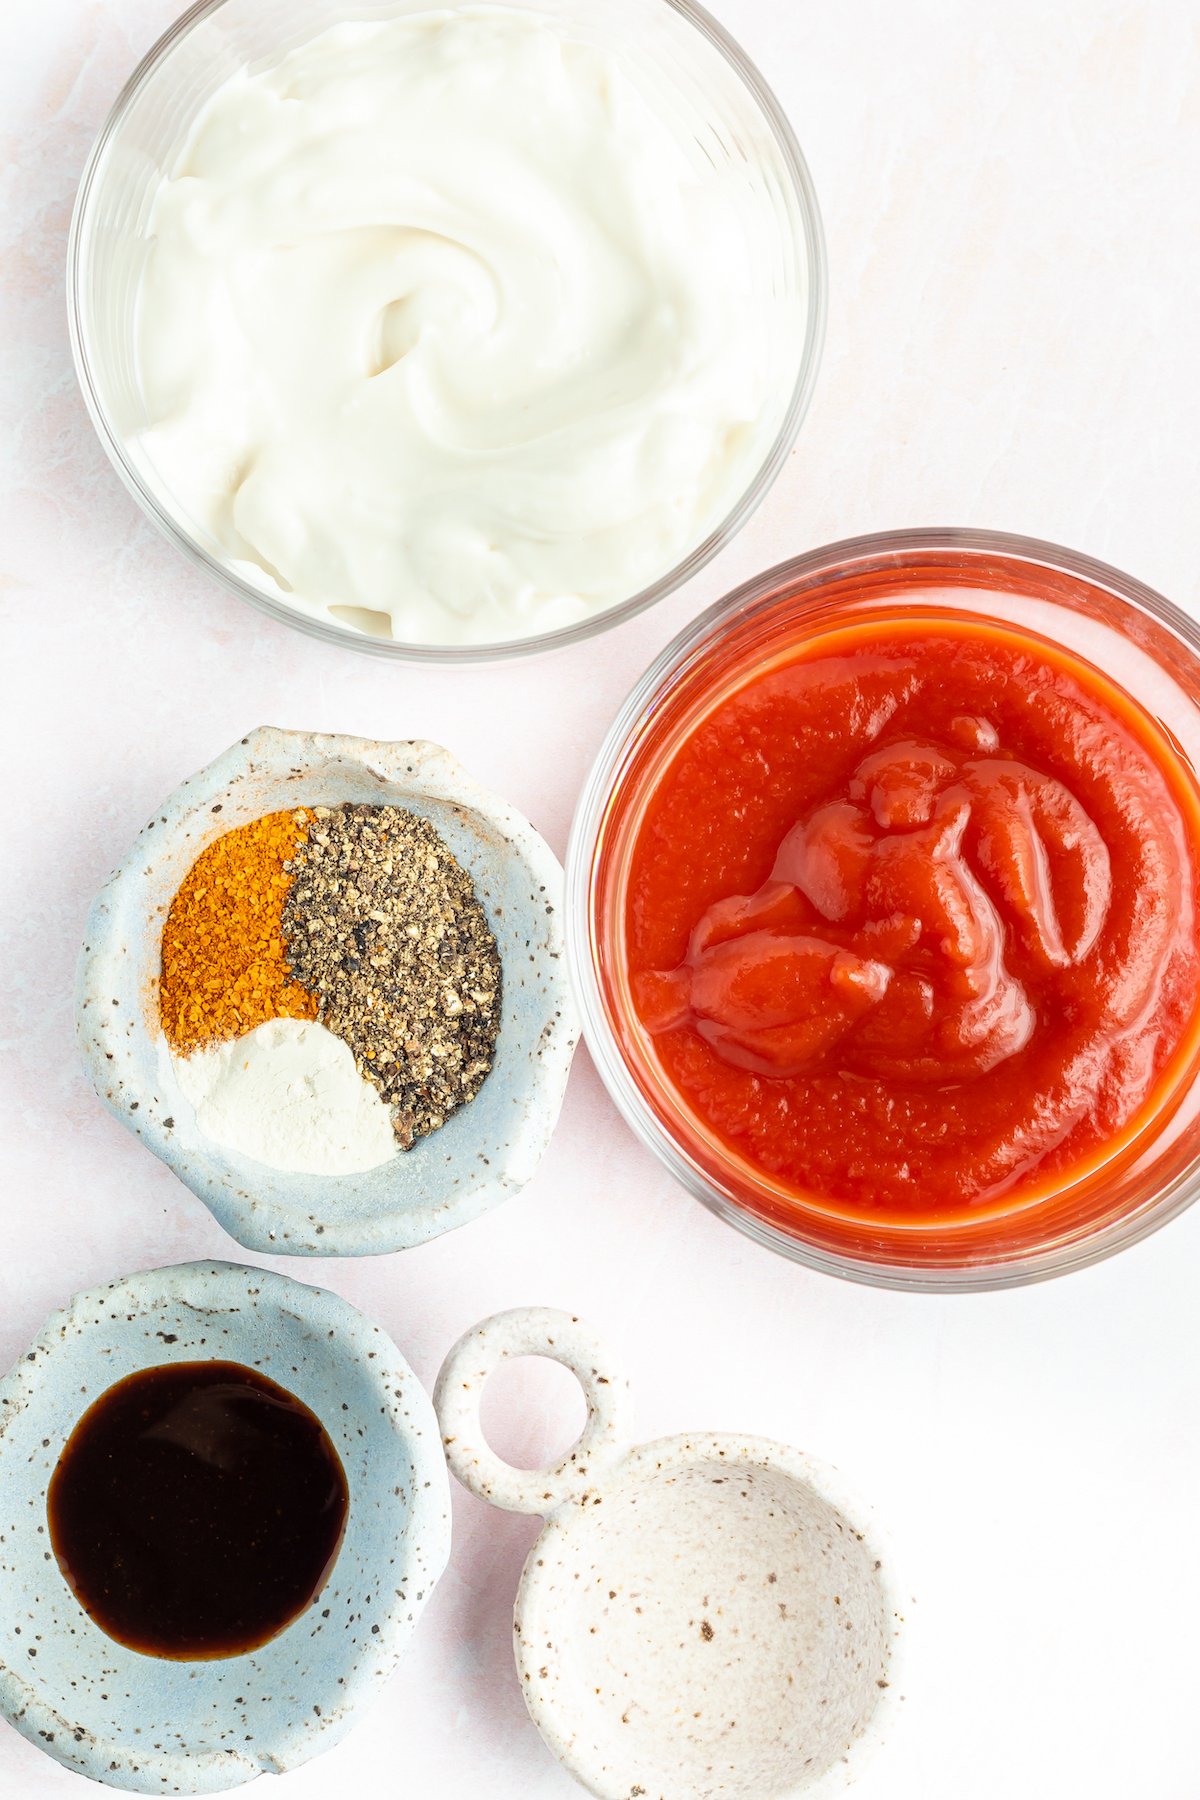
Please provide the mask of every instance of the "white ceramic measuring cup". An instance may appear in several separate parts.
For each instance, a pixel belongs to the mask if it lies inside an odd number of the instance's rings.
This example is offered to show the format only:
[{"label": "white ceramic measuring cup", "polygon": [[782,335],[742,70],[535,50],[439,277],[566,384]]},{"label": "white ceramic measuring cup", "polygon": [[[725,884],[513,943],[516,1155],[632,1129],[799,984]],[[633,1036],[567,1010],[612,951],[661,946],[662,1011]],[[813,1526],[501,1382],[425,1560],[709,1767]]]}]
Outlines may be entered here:
[{"label": "white ceramic measuring cup", "polygon": [[[681,1435],[630,1448],[626,1438],[629,1390],[603,1343],[577,1317],[531,1307],[497,1315],[465,1335],[448,1355],[437,1382],[435,1401],[449,1467],[475,1495],[507,1510],[541,1514],[547,1519],[521,1574],[514,1614],[515,1660],[530,1714],[549,1747],[583,1785],[603,1800],[813,1800],[844,1791],[887,1730],[897,1697],[896,1640],[900,1621],[867,1508],[845,1495],[834,1471],[779,1443],[725,1434]],[[578,1376],[589,1407],[586,1425],[574,1448],[552,1468],[523,1472],[503,1462],[487,1445],[479,1422],[482,1387],[501,1361],[530,1354],[561,1362]]]}]

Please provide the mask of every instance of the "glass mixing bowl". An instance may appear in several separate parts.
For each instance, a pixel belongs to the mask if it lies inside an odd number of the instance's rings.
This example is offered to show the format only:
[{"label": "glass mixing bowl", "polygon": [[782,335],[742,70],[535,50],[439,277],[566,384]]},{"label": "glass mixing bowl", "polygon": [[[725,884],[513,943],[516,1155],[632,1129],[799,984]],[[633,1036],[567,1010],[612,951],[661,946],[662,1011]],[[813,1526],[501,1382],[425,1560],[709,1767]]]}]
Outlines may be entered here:
[{"label": "glass mixing bowl", "polygon": [[[736,183],[764,255],[756,275],[764,296],[782,302],[799,321],[795,331],[779,334],[778,423],[763,462],[733,507],[673,569],[627,599],[569,627],[510,641],[450,645],[379,638],[309,613],[248,578],[164,487],[138,446],[139,433],[149,422],[139,386],[135,339],[137,292],[152,242],[149,225],[154,197],[197,114],[218,87],[246,65],[270,63],[338,22],[378,20],[435,10],[428,0],[203,0],[180,18],[143,60],[118,98],[91,154],[81,181],[70,234],[68,277],[69,325],[79,381],[98,433],[115,467],[145,512],[173,543],[230,590],[264,613],[317,637],[379,656],[441,662],[482,661],[564,645],[608,628],[657,602],[691,578],[732,538],[765,495],[789,453],[812,395],[823,337],[826,277],[820,216],[810,176],[792,130],[767,84],[735,42],[694,0],[523,0],[521,10],[538,12],[632,60],[656,91],[697,118],[696,155]],[[471,0],[471,10],[503,8],[503,0]]]},{"label": "glass mixing bowl", "polygon": [[961,1222],[907,1221],[807,1204],[732,1153],[681,1102],[661,1071],[629,995],[623,948],[631,851],[657,780],[718,694],[730,691],[769,654],[834,620],[839,627],[878,607],[912,616],[947,607],[1041,635],[1106,673],[1166,731],[1189,787],[1200,764],[1200,628],[1157,593],[1102,563],[1044,543],[994,533],[929,529],[866,537],[815,550],[749,582],[688,626],[648,669],[616,717],[585,785],[574,822],[567,860],[568,951],[589,1047],[608,1090],[628,1123],[680,1182],[714,1212],[758,1242],[817,1269],[881,1286],[926,1290],[975,1290],[1035,1281],[1095,1262],[1142,1238],[1191,1204],[1200,1189],[1200,1087],[1193,1048],[1152,1127],[1088,1172],[1077,1173],[1035,1200]]}]

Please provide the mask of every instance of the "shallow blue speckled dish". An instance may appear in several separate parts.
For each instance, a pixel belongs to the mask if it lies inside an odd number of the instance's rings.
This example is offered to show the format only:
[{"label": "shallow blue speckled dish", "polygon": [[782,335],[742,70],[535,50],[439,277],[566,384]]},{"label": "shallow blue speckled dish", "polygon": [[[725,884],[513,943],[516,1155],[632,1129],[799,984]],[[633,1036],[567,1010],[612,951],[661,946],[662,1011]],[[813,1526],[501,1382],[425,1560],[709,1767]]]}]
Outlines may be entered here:
[{"label": "shallow blue speckled dish", "polygon": [[[544,841],[511,806],[473,781],[446,750],[424,742],[386,743],[265,728],[253,733],[175,790],[92,905],[78,974],[77,1033],[87,1072],[104,1103],[197,1194],[238,1242],[255,1251],[278,1254],[355,1255],[391,1252],[424,1242],[474,1218],[526,1184],[542,1157],[559,1114],[578,1031],[564,960],[561,867]],[[221,833],[277,809],[342,803],[395,804],[428,818],[472,877],[497,941],[503,968],[502,1017],[493,1068],[476,1098],[412,1149],[365,1173],[332,1177],[281,1172],[234,1154],[201,1134],[177,1081],[157,1013],[162,923],[193,860]]]},{"label": "shallow blue speckled dish", "polygon": [[[206,1794],[298,1766],[343,1737],[393,1672],[425,1602],[447,1563],[450,1545],[449,1483],[431,1402],[389,1337],[337,1296],[262,1269],[223,1263],[194,1263],[140,1273],[77,1297],[57,1315],[0,1386],[0,1710],[27,1738],[69,1768],[118,1788],[153,1794]],[[169,1661],[141,1655],[110,1640],[82,1611],[49,1549],[46,1491],[61,1450],[82,1412],[113,1383],[148,1365],[204,1359],[232,1360],[261,1370],[303,1400],[318,1415],[341,1457],[351,1493],[346,1533],[330,1577],[311,1607],[273,1641],[255,1652],[219,1661]]]}]

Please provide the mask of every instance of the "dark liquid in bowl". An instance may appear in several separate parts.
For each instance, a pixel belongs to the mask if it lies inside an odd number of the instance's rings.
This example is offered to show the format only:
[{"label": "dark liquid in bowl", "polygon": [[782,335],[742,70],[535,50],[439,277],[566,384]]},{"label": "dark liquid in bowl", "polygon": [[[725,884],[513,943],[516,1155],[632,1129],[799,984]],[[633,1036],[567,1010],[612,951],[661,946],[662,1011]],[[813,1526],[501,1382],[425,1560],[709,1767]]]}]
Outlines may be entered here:
[{"label": "dark liquid in bowl", "polygon": [[340,1547],[348,1509],[348,1486],[338,1454],[318,1418],[294,1395],[251,1368],[224,1361],[168,1364],[139,1371],[106,1391],[79,1420],[54,1471],[47,1498],[51,1544],[66,1578],[87,1614],[115,1640],[140,1653],[174,1659],[215,1659],[255,1650],[279,1633],[310,1604],[325,1582]]}]

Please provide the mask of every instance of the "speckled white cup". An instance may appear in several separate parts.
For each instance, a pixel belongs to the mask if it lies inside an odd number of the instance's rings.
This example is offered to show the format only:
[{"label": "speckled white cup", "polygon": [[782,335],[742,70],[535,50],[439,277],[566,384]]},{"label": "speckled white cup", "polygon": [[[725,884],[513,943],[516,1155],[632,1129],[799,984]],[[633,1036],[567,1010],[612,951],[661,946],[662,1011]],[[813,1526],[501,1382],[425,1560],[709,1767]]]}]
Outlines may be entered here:
[{"label": "speckled white cup", "polygon": [[[870,1509],[845,1493],[837,1474],[798,1451],[763,1439],[707,1434],[673,1437],[630,1449],[625,1442],[628,1389],[601,1341],[574,1316],[533,1307],[500,1314],[468,1333],[451,1351],[438,1378],[434,1399],[450,1469],[474,1494],[508,1510],[541,1514],[547,1519],[524,1567],[514,1610],[515,1659],[530,1714],[553,1753],[600,1800],[823,1800],[847,1788],[888,1731],[896,1701],[898,1614]],[[588,1404],[588,1422],[572,1451],[549,1470],[521,1471],[501,1461],[485,1443],[480,1422],[481,1389],[502,1360],[531,1354],[560,1362],[577,1374]]]},{"label": "speckled white cup", "polygon": [[[579,1031],[564,962],[561,867],[544,841],[515,809],[473,780],[447,750],[426,742],[391,743],[262,727],[187,781],[160,807],[91,907],[77,980],[77,1036],[86,1069],[103,1103],[200,1197],[235,1240],[258,1253],[360,1256],[406,1249],[467,1222],[522,1188],[537,1167],[557,1121]],[[162,928],[176,891],[197,856],[221,833],[275,810],[347,802],[400,806],[429,819],[472,878],[497,941],[503,969],[502,1015],[493,1068],[475,1099],[411,1149],[364,1173],[332,1176],[283,1172],[229,1151],[201,1132],[177,1079],[157,1010]]]}]

